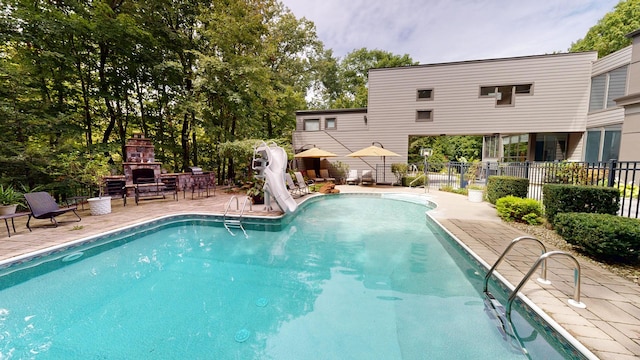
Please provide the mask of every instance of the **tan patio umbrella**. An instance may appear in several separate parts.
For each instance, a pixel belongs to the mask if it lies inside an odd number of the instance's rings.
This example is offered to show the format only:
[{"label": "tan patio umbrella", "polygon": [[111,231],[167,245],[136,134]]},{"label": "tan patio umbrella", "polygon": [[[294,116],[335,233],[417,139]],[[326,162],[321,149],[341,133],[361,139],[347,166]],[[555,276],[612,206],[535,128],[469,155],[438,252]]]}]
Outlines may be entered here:
[{"label": "tan patio umbrella", "polygon": [[335,154],[328,151],[326,151],[315,147],[310,149],[309,149],[294,155],[294,158],[319,158],[335,157],[339,156]]},{"label": "tan patio umbrella", "polygon": [[386,181],[385,169],[386,165],[386,156],[401,156],[396,153],[378,146],[373,145],[368,147],[367,147],[347,155],[349,157],[374,157],[378,156],[383,158],[383,181]]},{"label": "tan patio umbrella", "polygon": [[349,157],[372,157],[377,156],[381,157],[392,156],[401,156],[396,153],[386,149],[373,145],[366,148],[357,151],[347,155]]}]

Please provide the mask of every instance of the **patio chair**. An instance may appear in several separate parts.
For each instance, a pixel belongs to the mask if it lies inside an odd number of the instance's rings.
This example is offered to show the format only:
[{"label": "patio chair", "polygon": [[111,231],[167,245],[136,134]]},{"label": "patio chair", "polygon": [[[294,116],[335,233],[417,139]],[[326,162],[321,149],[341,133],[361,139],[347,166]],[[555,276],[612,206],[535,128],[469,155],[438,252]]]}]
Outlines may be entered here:
[{"label": "patio chair", "polygon": [[358,184],[359,181],[358,176],[358,170],[350,170],[346,180],[346,183],[350,185],[354,185]]},{"label": "patio chair", "polygon": [[285,178],[286,184],[290,193],[292,196],[297,194],[301,196],[304,195],[302,191],[299,186],[295,184],[290,174],[289,173],[285,173]]},{"label": "patio chair", "polygon": [[296,178],[297,185],[300,189],[300,191],[308,194],[310,191],[309,185],[315,184],[313,180],[311,180],[305,181],[305,180],[301,172],[294,172],[294,174]]},{"label": "patio chair", "polygon": [[336,178],[330,177],[328,170],[329,169],[320,169],[319,172],[320,172],[320,176],[326,181],[330,181],[335,183]]},{"label": "patio chair", "polygon": [[315,171],[316,170],[311,169],[306,171],[309,178],[315,182],[323,182],[326,180],[322,177],[318,177]]},{"label": "patio chair", "polygon": [[81,221],[80,217],[76,212],[77,206],[71,206],[63,208],[59,207],[54,198],[46,192],[36,192],[32,193],[27,193],[23,195],[31,211],[26,226],[31,232],[30,223],[31,217],[38,219],[49,219],[57,228],[58,224],[55,218],[56,217],[71,211],[78,217],[77,221]]},{"label": "patio chair", "polygon": [[372,174],[372,170],[364,170],[362,174],[361,180],[361,184],[364,185],[374,185],[375,183],[375,181]]}]

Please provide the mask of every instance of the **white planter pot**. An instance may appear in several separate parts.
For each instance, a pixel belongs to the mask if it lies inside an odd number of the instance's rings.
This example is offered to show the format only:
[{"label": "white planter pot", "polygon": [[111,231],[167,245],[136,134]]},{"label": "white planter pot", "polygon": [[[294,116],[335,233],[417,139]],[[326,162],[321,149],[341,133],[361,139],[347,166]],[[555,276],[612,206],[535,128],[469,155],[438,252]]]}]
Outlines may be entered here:
[{"label": "white planter pot", "polygon": [[468,192],[468,200],[471,202],[479,203],[483,202],[483,196],[484,192],[483,190],[469,189]]},{"label": "white planter pot", "polygon": [[87,200],[90,206],[90,211],[91,215],[102,215],[111,213],[111,199],[110,195],[105,197],[89,198]]},{"label": "white planter pot", "polygon": [[17,208],[17,204],[12,204],[14,205],[1,205],[0,208],[0,215],[6,215],[13,214],[15,213]]}]

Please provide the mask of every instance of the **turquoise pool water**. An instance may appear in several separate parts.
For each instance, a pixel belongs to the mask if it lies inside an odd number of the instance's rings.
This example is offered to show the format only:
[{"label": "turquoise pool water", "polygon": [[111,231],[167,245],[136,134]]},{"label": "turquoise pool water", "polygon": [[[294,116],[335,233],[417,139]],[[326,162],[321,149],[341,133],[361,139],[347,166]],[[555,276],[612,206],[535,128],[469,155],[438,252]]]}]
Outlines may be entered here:
[{"label": "turquoise pool water", "polygon": [[477,265],[427,223],[424,205],[376,197],[334,196],[307,204],[278,231],[247,230],[248,237],[231,235],[219,222],[195,219],[171,221],[131,237],[116,236],[114,241],[102,241],[3,270],[0,279],[0,359],[419,359],[547,359],[571,357],[554,350],[560,346],[547,343],[543,332],[516,316],[530,354],[525,355],[504,338],[485,309],[481,290],[482,276]]}]

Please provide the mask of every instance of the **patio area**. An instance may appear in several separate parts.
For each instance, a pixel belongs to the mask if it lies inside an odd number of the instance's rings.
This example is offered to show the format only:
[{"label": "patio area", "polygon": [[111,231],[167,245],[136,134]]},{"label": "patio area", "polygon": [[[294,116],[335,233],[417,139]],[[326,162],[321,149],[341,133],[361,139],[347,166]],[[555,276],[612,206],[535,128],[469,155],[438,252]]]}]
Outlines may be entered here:
[{"label": "patio area", "polygon": [[[582,284],[581,301],[587,305],[586,310],[568,306],[567,301],[573,295],[573,265],[561,258],[549,260],[549,277],[553,284],[541,286],[532,279],[524,287],[521,292],[601,359],[626,360],[640,357],[640,299],[640,286],[615,275],[595,264],[579,259],[582,270]],[[78,212],[82,217],[82,222],[64,222],[74,220],[74,214],[59,216],[60,226],[56,228],[50,227],[48,220],[31,220],[32,233],[26,227],[26,217],[15,219],[16,233],[7,238],[6,231],[0,239],[0,259],[4,260],[34,251],[169,214],[195,213],[204,214],[222,214],[232,195],[218,189],[215,196],[192,199],[189,193],[185,198],[179,193],[179,202],[172,199],[142,202],[137,206],[131,201],[125,208],[121,200],[112,200],[112,214],[91,217],[87,206]],[[434,190],[414,189],[394,187],[368,187],[343,185],[337,187],[342,193],[357,192],[409,192],[425,195],[439,206],[429,213],[451,233],[489,264],[493,264],[510,241],[525,234],[505,224],[497,217],[495,209],[487,203],[470,203],[464,196]],[[496,270],[512,284],[518,284],[540,253],[539,248],[530,246],[516,246]],[[256,205],[248,215],[268,215],[263,205]],[[308,195],[296,200],[303,201],[313,195]],[[547,250],[555,250],[552,246],[547,246]]]}]

